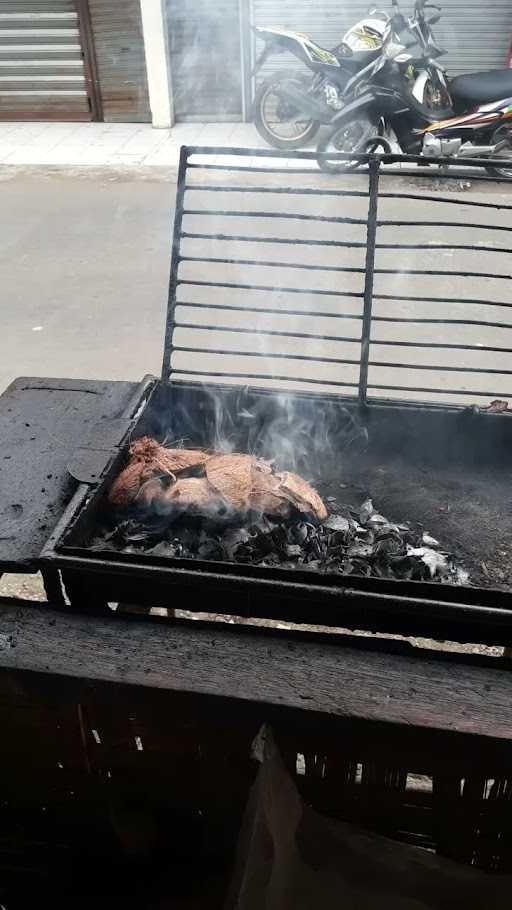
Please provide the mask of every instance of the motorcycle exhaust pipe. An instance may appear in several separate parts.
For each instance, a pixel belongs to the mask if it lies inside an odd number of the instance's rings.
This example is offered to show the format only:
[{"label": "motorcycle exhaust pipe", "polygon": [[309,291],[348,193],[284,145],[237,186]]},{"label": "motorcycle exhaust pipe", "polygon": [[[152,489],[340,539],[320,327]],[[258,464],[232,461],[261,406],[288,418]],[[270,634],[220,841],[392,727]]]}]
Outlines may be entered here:
[{"label": "motorcycle exhaust pipe", "polygon": [[461,158],[466,157],[472,158],[485,157],[491,157],[498,147],[502,145],[502,142],[494,145],[477,145],[469,142],[462,144],[456,156]]},{"label": "motorcycle exhaust pipe", "polygon": [[326,108],[316,97],[306,92],[298,82],[294,80],[285,80],[279,84],[279,94],[282,99],[297,108],[303,113],[324,124],[330,124],[333,115]]}]

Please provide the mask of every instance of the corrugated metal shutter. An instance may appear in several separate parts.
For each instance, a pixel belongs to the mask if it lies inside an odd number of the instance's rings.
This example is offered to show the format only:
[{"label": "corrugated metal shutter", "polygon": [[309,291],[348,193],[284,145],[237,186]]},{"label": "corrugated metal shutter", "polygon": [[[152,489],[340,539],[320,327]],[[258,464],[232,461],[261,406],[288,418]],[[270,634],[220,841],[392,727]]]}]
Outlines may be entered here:
[{"label": "corrugated metal shutter", "polygon": [[[486,3],[476,0],[436,0],[442,7],[442,19],[434,28],[437,40],[449,53],[441,59],[451,75],[460,73],[504,67],[512,32],[512,6],[509,0],[492,0]],[[307,34],[321,46],[331,48],[338,44],[346,30],[359,19],[368,14],[369,2],[337,2],[333,0],[253,0],[253,25],[284,27]],[[289,55],[272,57],[263,70],[264,74],[269,74],[282,68],[298,68]],[[377,4],[379,8],[391,10],[390,3]],[[404,4],[404,11],[409,11],[412,4]],[[256,47],[257,54],[263,45],[258,41]]]},{"label": "corrugated metal shutter", "polygon": [[90,119],[91,113],[87,93],[77,13],[73,0],[0,0],[0,119]]},{"label": "corrugated metal shutter", "polygon": [[151,116],[147,84],[146,65],[139,0],[89,0],[90,15],[94,37],[95,52],[104,120],[112,122],[150,122]]},{"label": "corrugated metal shutter", "polygon": [[229,121],[240,120],[242,115],[242,91],[239,6],[238,0],[167,0],[167,11],[174,111],[177,120],[210,120]]}]

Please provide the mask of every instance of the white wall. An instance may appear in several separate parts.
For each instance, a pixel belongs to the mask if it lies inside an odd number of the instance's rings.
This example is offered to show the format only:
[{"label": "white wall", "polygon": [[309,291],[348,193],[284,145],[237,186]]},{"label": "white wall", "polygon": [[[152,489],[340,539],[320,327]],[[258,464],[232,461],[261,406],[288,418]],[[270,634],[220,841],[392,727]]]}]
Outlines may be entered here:
[{"label": "white wall", "polygon": [[165,8],[165,0],[140,0],[149,94],[150,105],[152,114],[152,125],[156,128],[170,128],[173,124],[173,115],[172,92],[169,57],[167,43],[167,30]]}]

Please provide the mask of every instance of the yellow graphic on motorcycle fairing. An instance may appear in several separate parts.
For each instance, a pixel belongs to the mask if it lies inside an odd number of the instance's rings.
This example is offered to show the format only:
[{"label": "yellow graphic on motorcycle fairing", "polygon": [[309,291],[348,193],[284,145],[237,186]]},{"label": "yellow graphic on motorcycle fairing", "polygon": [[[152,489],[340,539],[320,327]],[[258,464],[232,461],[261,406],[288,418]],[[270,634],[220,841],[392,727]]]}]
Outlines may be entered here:
[{"label": "yellow graphic on motorcycle fairing", "polygon": [[317,46],[312,44],[308,44],[309,50],[312,56],[324,63],[338,65],[339,62],[335,56],[329,52]]},{"label": "yellow graphic on motorcycle fairing", "polygon": [[363,45],[369,49],[376,49],[382,46],[382,39],[380,35],[368,30],[364,26],[360,28],[354,29],[352,33],[360,40]]}]

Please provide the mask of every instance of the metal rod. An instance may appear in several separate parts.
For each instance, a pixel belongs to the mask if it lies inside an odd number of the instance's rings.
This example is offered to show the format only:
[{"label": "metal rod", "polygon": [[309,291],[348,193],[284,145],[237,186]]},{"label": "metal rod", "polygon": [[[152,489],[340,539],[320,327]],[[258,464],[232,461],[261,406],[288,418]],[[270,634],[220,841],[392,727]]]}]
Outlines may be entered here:
[{"label": "metal rod", "polygon": [[466,350],[470,351],[512,354],[512,349],[493,346],[477,345],[472,345],[457,343],[444,343],[420,342],[393,340],[382,340],[372,339],[372,345],[383,345],[387,346],[428,348],[434,350],[442,349],[451,350]]},{"label": "metal rod", "polygon": [[369,167],[369,200],[367,230],[367,247],[365,265],[365,276],[364,299],[361,341],[361,359],[359,381],[359,401],[362,406],[366,404],[372,315],[374,273],[378,202],[379,168],[379,161],[372,160]]},{"label": "metal rod", "polygon": [[180,279],[179,285],[196,286],[249,290],[303,294],[321,295],[339,297],[350,297],[363,298],[363,292],[347,291],[340,291],[306,288],[296,288],[283,286],[261,285],[227,282],[218,282],[202,280]]},{"label": "metal rod", "polygon": [[[365,273],[365,269],[360,267],[319,265],[290,262],[249,259],[182,255],[181,262],[199,262],[219,264],[239,265],[304,269],[310,271],[349,273]],[[407,275],[420,276],[453,277],[512,280],[512,275],[492,273],[459,271],[408,269],[374,268],[374,274],[387,275]]]},{"label": "metal rod", "polygon": [[252,335],[287,337],[295,339],[314,339],[324,341],[345,342],[357,344],[361,340],[357,337],[332,336],[326,335],[318,335],[310,333],[304,333],[293,331],[284,331],[260,329],[257,325],[249,328],[243,327],[239,327],[196,324],[176,322],[176,327],[185,329],[202,330],[225,332],[229,332]]},{"label": "metal rod", "polygon": [[[304,269],[310,271],[314,271],[342,273],[355,273],[364,274],[365,268],[355,267],[329,266],[289,262],[249,259],[199,256],[193,256],[183,255],[180,261],[187,262],[197,262],[206,263],[268,267],[276,267],[296,269]],[[512,276],[498,276],[508,278]]]},{"label": "metal rod", "polygon": [[378,226],[387,227],[427,227],[432,229],[447,228],[459,228],[480,230],[493,230],[509,232],[512,231],[512,226],[489,224],[483,224],[459,222],[423,221],[380,220]]},{"label": "metal rod", "polygon": [[[338,248],[366,248],[366,242],[350,241],[303,239],[292,237],[280,237],[251,235],[219,234],[192,232],[185,231],[181,234],[183,239],[199,239],[258,243],[285,244],[313,246],[322,246]],[[512,254],[512,248],[491,246],[483,246],[479,244],[460,244],[430,242],[409,244],[397,243],[376,243],[376,250],[423,250],[427,252],[436,252],[441,250]]]},{"label": "metal rod", "polygon": [[[312,187],[307,188],[301,187],[272,187],[217,185],[198,185],[187,185],[187,191],[239,193],[278,194],[327,196],[342,196],[367,198],[367,192],[357,190],[327,189]],[[379,198],[441,203],[454,205],[453,197],[441,197],[425,194],[381,192]],[[457,198],[457,206],[466,206],[496,210],[512,211],[512,205],[463,199]],[[270,169],[265,169],[268,174]]]},{"label": "metal rod", "polygon": [[264,314],[281,315],[304,316],[313,316],[319,318],[334,318],[343,320],[350,319],[362,320],[362,314],[342,314],[332,311],[302,310],[298,310],[283,308],[258,307],[256,308],[239,305],[223,304],[216,304],[191,302],[178,300],[175,306],[180,307],[180,306],[200,309],[242,312],[246,314]]},{"label": "metal rod", "polygon": [[382,385],[370,383],[369,388],[374,390],[397,391],[406,391],[408,392],[451,395],[476,396],[488,398],[500,397],[508,398],[512,398],[512,392],[496,391],[483,391],[464,389],[436,388],[408,386],[404,386]]},{"label": "metal rod", "polygon": [[184,201],[186,185],[186,174],[188,154],[187,146],[182,146],[180,152],[176,197],[169,284],[166,321],[163,356],[161,374],[162,381],[167,381],[171,372],[172,342],[173,338],[178,280],[178,273],[180,258],[180,242],[184,209]]},{"label": "metal rod", "polygon": [[416,363],[385,362],[370,360],[370,366],[398,369],[421,370],[444,372],[449,372],[472,373],[481,374],[512,375],[512,370],[506,369],[469,367],[461,366],[431,365],[424,365]]},{"label": "metal rod", "polygon": [[280,359],[305,361],[319,363],[330,363],[359,366],[360,361],[355,359],[345,359],[325,356],[321,357],[306,355],[243,350],[235,349],[223,349],[174,345],[172,350],[182,352],[208,354],[243,357],[254,357],[263,358],[269,360]]},{"label": "metal rod", "polygon": [[226,241],[239,241],[255,243],[306,245],[307,246],[322,246],[338,248],[366,248],[366,242],[360,242],[325,240],[315,240],[291,238],[282,238],[269,236],[220,234],[189,232],[185,231],[181,234],[183,239],[200,239]]},{"label": "metal rod", "polygon": [[489,300],[485,299],[463,298],[441,297],[443,298],[424,296],[425,297],[393,294],[386,294],[374,293],[374,300],[406,301],[410,302],[425,303],[458,304],[484,306],[492,306],[508,308],[512,308],[512,303],[508,302]]},{"label": "metal rod", "polygon": [[276,375],[272,374],[259,374],[243,372],[200,370],[193,370],[178,368],[173,369],[173,375],[180,374],[207,377],[214,377],[250,379],[281,381],[286,381],[304,383],[319,385],[328,385],[338,387],[343,387],[358,388],[358,383],[336,381],[329,379],[314,379],[302,376],[300,377]]},{"label": "metal rod", "polygon": [[[226,155],[230,157],[250,157],[288,159],[298,159],[316,161],[320,158],[339,161],[357,161],[361,165],[376,162],[380,165],[396,163],[409,163],[425,165],[425,158],[420,155],[397,153],[378,154],[374,153],[352,153],[340,152],[319,154],[315,151],[291,150],[283,151],[264,148],[253,149],[238,147],[233,148],[205,146],[190,146],[186,148],[190,157],[194,155],[210,155],[215,156]],[[483,158],[465,158],[456,160],[457,167],[462,169],[488,167],[503,167],[503,159]],[[453,158],[444,156],[435,159],[436,165],[454,165]],[[357,175],[358,171],[347,171],[344,176],[353,173]],[[481,179],[479,174],[472,175],[472,179]],[[435,177],[442,178],[445,174],[438,172]],[[453,172],[449,176],[453,179]]]},{"label": "metal rod", "polygon": [[404,324],[424,324],[447,325],[472,325],[482,327],[512,329],[512,323],[506,323],[464,319],[444,319],[405,317],[391,317],[373,316],[373,322],[380,322]]},{"label": "metal rod", "polygon": [[[224,210],[204,209],[185,209],[183,214],[188,216],[243,217],[251,218],[256,217],[267,219],[268,218],[287,219],[312,222],[318,222],[339,224],[366,225],[365,219],[360,219],[348,217],[326,216],[298,213],[271,212],[265,211]],[[434,223],[430,221],[429,226],[435,227]],[[456,226],[465,227],[464,223]]]},{"label": "metal rod", "polygon": [[241,193],[273,194],[278,195],[282,194],[324,196],[330,196],[335,197],[342,196],[367,198],[367,191],[332,189],[293,187],[272,187],[217,185],[207,185],[195,184],[187,186],[187,191],[210,192]]}]

